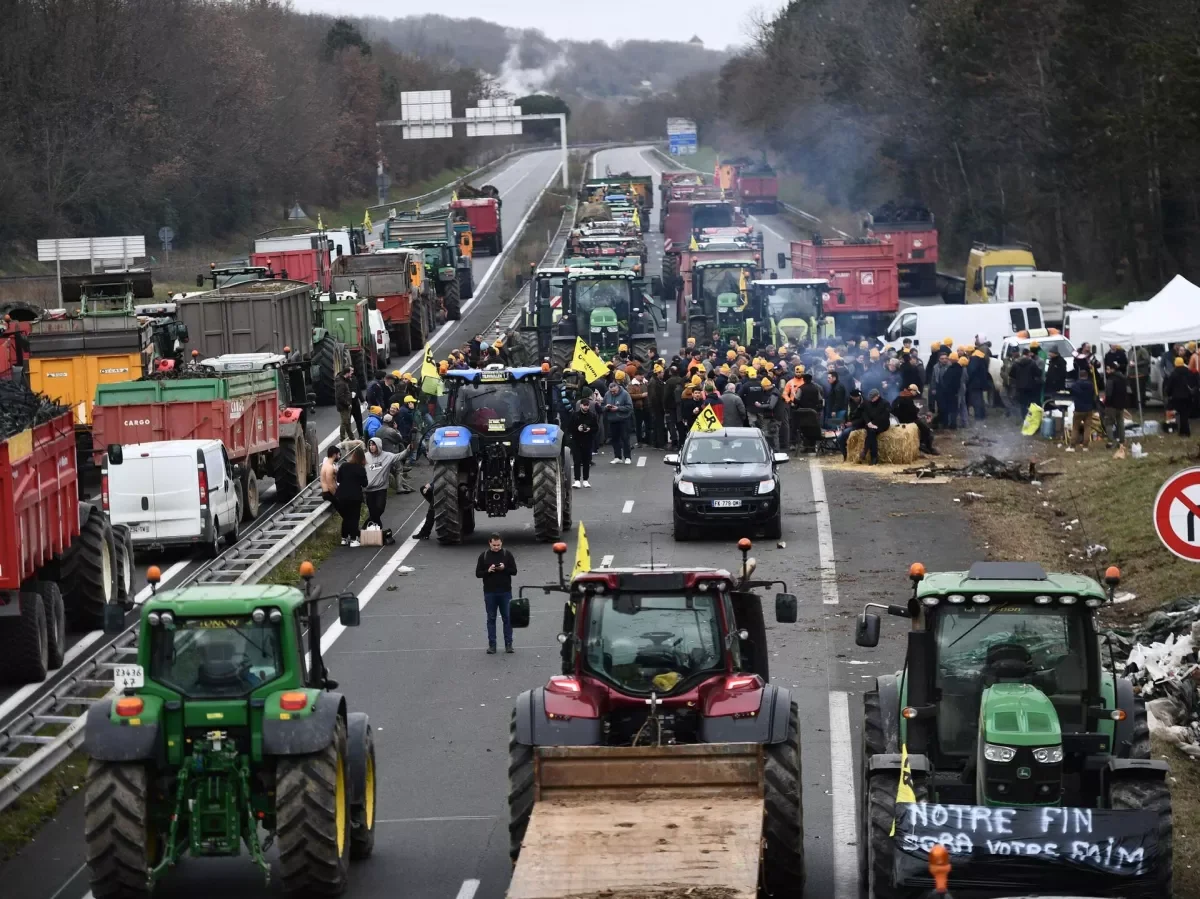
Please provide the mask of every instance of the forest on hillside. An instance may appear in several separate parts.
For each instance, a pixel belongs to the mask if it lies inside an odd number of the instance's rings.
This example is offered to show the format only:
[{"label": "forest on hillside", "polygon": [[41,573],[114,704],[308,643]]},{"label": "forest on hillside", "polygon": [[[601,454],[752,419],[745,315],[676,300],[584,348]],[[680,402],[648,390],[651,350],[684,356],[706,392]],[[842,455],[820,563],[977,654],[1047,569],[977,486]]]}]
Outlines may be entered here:
[{"label": "forest on hillside", "polygon": [[[153,236],[161,225],[170,225],[185,245],[236,232],[266,217],[279,220],[293,202],[328,205],[374,193],[379,143],[375,121],[399,116],[399,92],[450,87],[460,107],[482,96],[482,77],[472,69],[400,53],[384,42],[367,43],[353,26],[324,17],[300,15],[278,0],[15,0],[6,4],[0,35],[0,244],[0,256],[27,251],[36,238],[133,233]],[[471,145],[465,140],[401,142],[399,134],[386,134],[383,143],[394,184],[410,183],[466,161]]]},{"label": "forest on hillside", "polygon": [[970,240],[1024,240],[1032,243],[1042,267],[1064,267],[1070,277],[1144,294],[1178,272],[1200,279],[1200,5],[1152,0],[1004,0],[793,0],[777,17],[763,23],[755,45],[725,65],[711,91],[717,105],[696,107],[696,116],[731,143],[767,146],[836,204],[860,210],[890,198],[923,200],[937,214],[948,260],[963,258]]}]

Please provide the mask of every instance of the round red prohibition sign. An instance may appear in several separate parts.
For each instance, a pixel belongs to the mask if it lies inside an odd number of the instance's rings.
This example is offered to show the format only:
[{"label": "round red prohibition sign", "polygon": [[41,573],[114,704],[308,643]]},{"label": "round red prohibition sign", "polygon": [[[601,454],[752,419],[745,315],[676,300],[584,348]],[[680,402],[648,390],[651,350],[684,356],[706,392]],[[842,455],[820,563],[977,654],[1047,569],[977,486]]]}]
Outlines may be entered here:
[{"label": "round red prohibition sign", "polygon": [[1153,513],[1154,526],[1159,538],[1166,548],[1179,557],[1189,561],[1200,562],[1200,468],[1190,468],[1177,473],[1167,480],[1161,488],[1154,502]]}]

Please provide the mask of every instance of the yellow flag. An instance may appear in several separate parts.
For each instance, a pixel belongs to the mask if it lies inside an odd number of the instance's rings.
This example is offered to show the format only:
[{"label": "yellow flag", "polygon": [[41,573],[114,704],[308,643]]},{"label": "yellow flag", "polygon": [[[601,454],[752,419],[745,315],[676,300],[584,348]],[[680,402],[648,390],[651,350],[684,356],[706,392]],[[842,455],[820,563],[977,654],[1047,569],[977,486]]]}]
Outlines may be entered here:
[{"label": "yellow flag", "polygon": [[590,548],[583,522],[579,521],[577,549],[575,562],[571,577],[573,578],[577,575],[591,570],[592,565],[590,557]]},{"label": "yellow flag", "polygon": [[[903,803],[913,804],[917,802],[912,783],[912,774],[908,756],[906,743],[901,746],[901,773],[896,798],[896,805]],[[895,836],[895,818],[893,818],[892,827],[890,835]]]},{"label": "yellow flag", "polygon": [[369,233],[373,230],[373,226],[371,218],[368,209],[364,215],[363,226],[364,230]]},{"label": "yellow flag", "polygon": [[594,382],[608,373],[607,365],[591,348],[587,346],[581,338],[577,337],[574,353],[570,365],[570,369],[583,373],[588,383]]},{"label": "yellow flag", "polygon": [[723,426],[721,422],[717,417],[712,406],[704,406],[699,413],[690,430],[701,432],[711,432],[721,430]]},{"label": "yellow flag", "polygon": [[420,204],[418,201],[416,204],[415,212],[419,215],[421,211],[420,208]]},{"label": "yellow flag", "polygon": [[699,247],[694,234],[691,238],[689,245],[689,251],[698,251]]},{"label": "yellow flag", "polygon": [[321,214],[319,212],[317,222],[317,228],[319,231],[324,230]]},{"label": "yellow flag", "polygon": [[636,208],[635,208],[633,213],[632,222],[635,228],[640,229],[641,225],[640,217]]},{"label": "yellow flag", "polygon": [[458,197],[456,189],[455,191],[452,191],[451,200],[453,202],[458,202]]},{"label": "yellow flag", "polygon": [[421,371],[421,377],[422,381],[428,377],[440,379],[438,367],[434,359],[430,345],[426,343],[425,350]]}]

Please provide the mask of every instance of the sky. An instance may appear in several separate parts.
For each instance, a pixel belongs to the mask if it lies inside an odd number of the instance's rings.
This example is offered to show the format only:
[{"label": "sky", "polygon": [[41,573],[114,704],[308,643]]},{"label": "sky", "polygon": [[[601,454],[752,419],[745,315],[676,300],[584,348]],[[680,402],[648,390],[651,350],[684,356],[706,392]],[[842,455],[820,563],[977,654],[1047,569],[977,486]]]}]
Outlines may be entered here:
[{"label": "sky", "polygon": [[696,34],[713,50],[748,43],[749,15],[756,10],[772,14],[786,5],[785,0],[760,0],[744,6],[724,0],[694,0],[684,5],[655,0],[599,0],[595,3],[554,0],[514,0],[504,4],[489,0],[456,0],[451,9],[433,10],[428,3],[417,3],[410,0],[292,0],[297,11],[354,17],[375,16],[394,18],[437,12],[459,18],[475,17],[518,28],[537,28],[551,38],[600,39],[611,41],[637,38],[686,41]]}]

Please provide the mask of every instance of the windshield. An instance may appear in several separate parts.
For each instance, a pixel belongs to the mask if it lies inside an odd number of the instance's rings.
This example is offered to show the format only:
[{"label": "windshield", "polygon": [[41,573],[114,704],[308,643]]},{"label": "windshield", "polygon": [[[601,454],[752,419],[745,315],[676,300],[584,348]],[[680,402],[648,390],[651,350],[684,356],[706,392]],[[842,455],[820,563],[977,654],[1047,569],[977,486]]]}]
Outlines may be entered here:
[{"label": "windshield", "polygon": [[766,448],[762,438],[755,436],[736,437],[720,436],[697,436],[690,437],[685,446],[683,463],[688,464],[751,464],[767,462]]},{"label": "windshield", "polygon": [[575,296],[577,314],[580,321],[589,322],[593,311],[600,308],[608,308],[613,310],[619,322],[627,322],[629,317],[631,282],[623,277],[612,279],[584,279],[576,281]]},{"label": "windshield", "polygon": [[591,671],[626,691],[640,693],[669,692],[694,674],[722,669],[721,626],[716,606],[718,599],[710,595],[658,596],[619,594],[615,597],[593,597],[589,603],[586,636],[586,663]]},{"label": "windshield", "polygon": [[822,291],[826,288],[820,286],[793,286],[769,288],[769,305],[771,314],[777,321],[788,318],[809,319],[818,318]]},{"label": "windshield", "polygon": [[507,432],[521,426],[541,421],[537,386],[529,382],[498,384],[467,384],[460,387],[454,398],[453,423],[465,425],[475,433]]},{"label": "windshield", "polygon": [[1086,655],[1082,614],[1077,607],[1041,606],[1024,603],[1006,605],[948,605],[938,611],[935,627],[937,647],[937,687],[942,691],[943,711],[938,718],[939,745],[944,752],[967,755],[974,751],[980,701],[984,687],[1001,680],[1024,682],[1040,688],[1056,705],[1064,732],[1081,728],[1084,722],[1071,717],[1082,713],[1082,695],[1086,687]]},{"label": "windshield", "polygon": [[155,627],[151,657],[150,678],[190,698],[236,698],[245,696],[262,685],[279,677],[284,669],[284,665],[279,627],[268,622],[256,624],[248,617],[176,618],[174,628]]},{"label": "windshield", "polygon": [[733,207],[727,204],[693,205],[692,212],[692,229],[721,228],[733,226]]},{"label": "windshield", "polygon": [[986,286],[994,289],[997,277],[1000,273],[1023,271],[1036,271],[1035,266],[1031,265],[998,265],[994,266],[985,266],[983,279]]},{"label": "windshield", "polygon": [[735,310],[745,305],[739,288],[745,270],[739,267],[729,267],[727,268],[704,268],[698,270],[701,288],[700,300],[707,315],[715,314],[719,308],[718,300],[723,295],[732,295],[731,301]]}]

